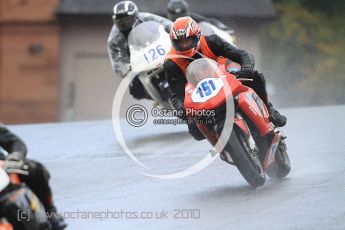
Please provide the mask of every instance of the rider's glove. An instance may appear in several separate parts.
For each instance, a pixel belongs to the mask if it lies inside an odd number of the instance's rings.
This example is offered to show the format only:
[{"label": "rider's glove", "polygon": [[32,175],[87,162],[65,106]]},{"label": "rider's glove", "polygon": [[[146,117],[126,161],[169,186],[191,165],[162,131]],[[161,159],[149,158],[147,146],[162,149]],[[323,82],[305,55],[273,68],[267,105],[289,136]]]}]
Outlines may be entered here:
[{"label": "rider's glove", "polygon": [[6,171],[11,172],[15,172],[20,173],[26,175],[29,173],[26,171],[28,167],[24,162],[25,158],[25,154],[21,152],[13,152],[6,157],[5,162],[5,167]]},{"label": "rider's glove", "polygon": [[236,72],[236,77],[239,78],[244,78],[253,79],[254,75],[255,75],[255,71],[251,69],[247,68],[243,69],[242,69]]},{"label": "rider's glove", "polygon": [[25,157],[25,154],[21,152],[14,152],[10,154],[6,157],[6,161],[24,161]]},{"label": "rider's glove", "polygon": [[127,75],[131,70],[131,65],[129,64],[117,64],[115,67],[116,73],[117,73],[123,78],[127,76]]},{"label": "rider's glove", "polygon": [[125,71],[127,71],[126,75],[127,74],[132,70],[132,68],[130,64],[125,64],[123,67]]}]

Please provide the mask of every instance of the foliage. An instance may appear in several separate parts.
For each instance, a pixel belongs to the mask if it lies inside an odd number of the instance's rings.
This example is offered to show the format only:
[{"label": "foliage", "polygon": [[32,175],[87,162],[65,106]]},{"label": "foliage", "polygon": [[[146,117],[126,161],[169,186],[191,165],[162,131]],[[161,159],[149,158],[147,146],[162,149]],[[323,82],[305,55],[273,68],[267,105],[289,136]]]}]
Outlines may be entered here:
[{"label": "foliage", "polygon": [[288,1],[276,0],[274,2],[278,15],[277,19],[269,25],[264,28],[262,32],[262,38],[264,50],[264,68],[270,82],[273,82],[276,93],[274,97],[279,99],[281,105],[291,106],[304,105],[315,105],[336,104],[345,103],[345,44],[344,40],[345,36],[345,15],[341,13],[345,11],[345,1],[341,0],[328,1],[322,0],[292,0]]}]

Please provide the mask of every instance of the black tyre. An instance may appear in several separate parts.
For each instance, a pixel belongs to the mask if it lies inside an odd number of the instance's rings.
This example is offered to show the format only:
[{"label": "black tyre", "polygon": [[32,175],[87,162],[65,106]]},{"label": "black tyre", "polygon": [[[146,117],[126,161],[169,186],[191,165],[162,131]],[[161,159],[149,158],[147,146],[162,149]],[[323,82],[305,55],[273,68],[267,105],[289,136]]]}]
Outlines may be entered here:
[{"label": "black tyre", "polygon": [[[286,148],[282,146],[281,146],[277,149],[276,158],[276,162],[278,166],[278,170],[276,174],[276,177],[281,178],[286,177],[289,173],[291,170],[291,164]],[[284,145],[285,147],[285,144]]]},{"label": "black tyre", "polygon": [[251,150],[248,143],[247,143],[245,135],[238,127],[234,126],[234,128],[229,141],[226,147],[239,171],[249,184],[254,188],[264,185],[265,181],[265,173],[262,165],[259,158],[258,154],[259,150]]},{"label": "black tyre", "polygon": [[288,155],[287,152],[285,143],[282,141],[281,141],[278,148],[277,147],[275,158],[275,162],[268,168],[266,172],[269,177],[274,178],[282,178],[287,176],[291,170],[291,163]]}]

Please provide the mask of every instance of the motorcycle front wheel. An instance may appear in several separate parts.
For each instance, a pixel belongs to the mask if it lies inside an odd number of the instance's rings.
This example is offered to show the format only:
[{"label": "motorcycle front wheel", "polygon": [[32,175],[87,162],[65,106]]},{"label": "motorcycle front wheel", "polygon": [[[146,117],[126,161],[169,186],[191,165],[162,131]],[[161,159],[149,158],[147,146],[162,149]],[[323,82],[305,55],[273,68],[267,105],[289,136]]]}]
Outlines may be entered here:
[{"label": "motorcycle front wheel", "polygon": [[265,181],[265,172],[263,168],[262,164],[258,155],[259,152],[257,148],[253,149],[248,142],[248,139],[242,131],[241,129],[235,126],[232,132],[229,140],[227,144],[226,149],[230,154],[234,162],[241,174],[250,185],[254,188],[264,185]]},{"label": "motorcycle front wheel", "polygon": [[275,156],[275,161],[268,171],[267,169],[267,175],[272,178],[281,178],[286,177],[289,173],[291,169],[291,164],[287,151],[285,143],[282,140],[279,144],[279,146],[276,151]]}]

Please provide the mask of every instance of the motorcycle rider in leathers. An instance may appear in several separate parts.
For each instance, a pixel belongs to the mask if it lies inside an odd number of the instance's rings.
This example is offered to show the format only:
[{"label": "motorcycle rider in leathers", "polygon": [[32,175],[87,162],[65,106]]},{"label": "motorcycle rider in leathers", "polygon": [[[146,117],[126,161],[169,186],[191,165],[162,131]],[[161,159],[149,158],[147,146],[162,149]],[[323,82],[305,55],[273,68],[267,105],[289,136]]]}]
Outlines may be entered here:
[{"label": "motorcycle rider in leathers", "polygon": [[[172,93],[171,98],[175,109],[184,111],[184,103],[185,85],[187,82],[185,75],[186,67],[194,60],[202,57],[201,54],[206,57],[217,61],[218,58],[223,57],[241,64],[241,70],[236,73],[237,78],[247,78],[254,81],[243,83],[252,88],[264,102],[268,109],[271,122],[275,125],[281,127],[285,125],[287,119],[277,111],[269,101],[267,95],[265,79],[262,73],[254,70],[255,62],[254,57],[246,51],[236,48],[216,35],[203,36],[198,25],[191,17],[180,17],[173,24],[170,32],[170,36],[173,47],[171,51],[167,54],[167,58],[164,64],[165,73]],[[194,122],[187,122],[190,134],[197,140],[202,140],[206,138],[201,133]],[[186,113],[181,114],[180,119],[187,120]],[[181,56],[176,58],[176,55]]]},{"label": "motorcycle rider in leathers", "polygon": [[20,175],[20,179],[35,193],[42,203],[48,215],[49,213],[49,219],[52,224],[54,230],[60,230],[64,229],[67,225],[61,215],[57,211],[52,198],[52,192],[49,183],[50,175],[46,168],[40,163],[36,161],[32,160],[26,159],[27,152],[27,148],[24,142],[17,136],[11,132],[4,126],[0,124],[0,147],[7,151],[10,155],[6,156],[0,153],[0,160],[5,160],[5,165],[8,165],[9,168],[11,164],[12,165],[26,165],[29,173],[28,175]]},{"label": "motorcycle rider in leathers", "polygon": [[[108,52],[112,67],[114,72],[119,75],[123,78],[131,71],[130,60],[130,54],[128,44],[128,36],[132,29],[136,26],[143,22],[150,21],[155,21],[163,25],[166,31],[170,31],[171,25],[171,21],[160,16],[148,13],[139,12],[136,4],[131,1],[121,1],[114,6],[113,11],[113,20],[114,24],[111,30],[108,40],[107,44],[108,48]],[[132,96],[137,99],[142,99],[146,98],[149,99],[149,95],[148,95],[138,77],[135,77],[131,83],[129,87],[129,91]]]},{"label": "motorcycle rider in leathers", "polygon": [[[236,37],[235,32],[230,26],[226,25],[219,20],[215,18],[206,17],[200,14],[193,12],[191,12],[189,8],[189,4],[184,0],[170,0],[167,7],[167,14],[168,18],[172,21],[175,21],[177,18],[182,17],[189,16],[198,23],[205,22],[209,23],[228,34],[231,38],[231,40],[228,40],[233,46],[236,41]],[[224,58],[223,63],[224,63],[226,67],[230,72],[238,70],[238,65],[231,61],[227,59],[226,61]],[[204,32],[203,30],[202,33]]]}]

